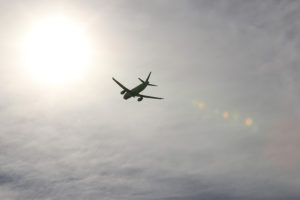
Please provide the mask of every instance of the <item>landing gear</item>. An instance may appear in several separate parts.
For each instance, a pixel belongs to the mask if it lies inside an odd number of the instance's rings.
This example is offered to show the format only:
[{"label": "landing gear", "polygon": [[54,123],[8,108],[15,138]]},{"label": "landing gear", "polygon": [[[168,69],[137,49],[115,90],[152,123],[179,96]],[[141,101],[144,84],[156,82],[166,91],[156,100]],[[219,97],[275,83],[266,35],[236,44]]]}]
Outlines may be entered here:
[{"label": "landing gear", "polygon": [[143,97],[140,97],[136,100],[141,101],[143,100]]}]

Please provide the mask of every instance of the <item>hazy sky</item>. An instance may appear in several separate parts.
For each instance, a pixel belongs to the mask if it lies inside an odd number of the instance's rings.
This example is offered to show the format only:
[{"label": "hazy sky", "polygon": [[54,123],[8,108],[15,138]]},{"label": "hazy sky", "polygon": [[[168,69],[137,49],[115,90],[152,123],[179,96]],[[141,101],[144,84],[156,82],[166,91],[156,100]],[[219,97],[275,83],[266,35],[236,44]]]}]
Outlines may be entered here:
[{"label": "hazy sky", "polygon": [[[146,0],[110,1],[93,0],[71,1],[30,0],[26,1],[16,0],[7,1],[1,0],[0,5],[0,96],[0,199],[7,200],[69,200],[121,200],[163,200],[276,199],[300,199],[300,69],[300,1],[290,0],[243,0],[219,0],[185,1],[170,0],[150,1]],[[20,62],[19,42],[33,21],[60,14],[82,25],[92,45],[92,60],[81,80],[53,87],[37,83],[26,71]],[[160,86],[146,89],[143,94],[165,97],[163,101],[146,99],[139,103],[134,99],[124,100],[120,94],[121,89],[111,80],[112,76],[130,88],[138,84],[138,77],[145,78],[152,70],[151,82]]]}]

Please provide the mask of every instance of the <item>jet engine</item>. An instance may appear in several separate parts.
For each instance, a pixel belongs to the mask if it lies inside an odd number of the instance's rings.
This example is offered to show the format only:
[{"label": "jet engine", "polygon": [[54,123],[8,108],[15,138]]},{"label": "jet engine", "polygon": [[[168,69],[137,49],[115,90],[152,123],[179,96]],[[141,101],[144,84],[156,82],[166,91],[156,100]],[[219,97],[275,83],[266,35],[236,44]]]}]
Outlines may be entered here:
[{"label": "jet engine", "polygon": [[124,90],[120,92],[120,94],[124,94],[125,92],[125,90]]},{"label": "jet engine", "polygon": [[143,97],[140,97],[136,100],[141,101],[143,100]]}]

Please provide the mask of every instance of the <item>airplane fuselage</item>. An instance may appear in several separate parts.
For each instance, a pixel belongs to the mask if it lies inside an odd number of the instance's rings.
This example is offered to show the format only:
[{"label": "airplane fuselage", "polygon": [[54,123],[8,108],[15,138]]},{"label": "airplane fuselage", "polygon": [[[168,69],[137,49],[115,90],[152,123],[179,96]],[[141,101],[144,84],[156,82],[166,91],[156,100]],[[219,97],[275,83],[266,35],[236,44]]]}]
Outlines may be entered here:
[{"label": "airplane fuselage", "polygon": [[125,100],[130,99],[128,98],[134,97],[144,90],[147,86],[147,83],[141,83],[141,84],[132,89],[128,92],[125,93],[123,97]]},{"label": "airplane fuselage", "polygon": [[157,85],[149,83],[149,79],[151,74],[151,72],[150,72],[146,80],[147,81],[145,81],[140,78],[138,78],[142,83],[132,89],[131,90],[127,88],[119,82],[113,77],[112,76],[113,81],[119,85],[123,90],[119,93],[121,93],[121,95],[125,95],[122,97],[126,100],[132,97],[140,97],[136,100],[139,101],[139,102],[143,100],[143,98],[158,99],[164,99],[160,97],[158,97],[145,95],[143,94],[139,94],[148,86],[157,86]]}]

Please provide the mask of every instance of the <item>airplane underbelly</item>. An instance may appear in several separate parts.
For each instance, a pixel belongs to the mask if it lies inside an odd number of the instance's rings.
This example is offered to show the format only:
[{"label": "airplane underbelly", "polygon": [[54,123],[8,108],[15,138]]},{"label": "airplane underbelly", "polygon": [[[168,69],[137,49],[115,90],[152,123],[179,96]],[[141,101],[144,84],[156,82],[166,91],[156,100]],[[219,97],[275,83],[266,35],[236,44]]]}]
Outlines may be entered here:
[{"label": "airplane underbelly", "polygon": [[144,90],[146,88],[137,87],[139,88],[134,88],[132,91],[132,92],[134,95],[138,94]]}]

